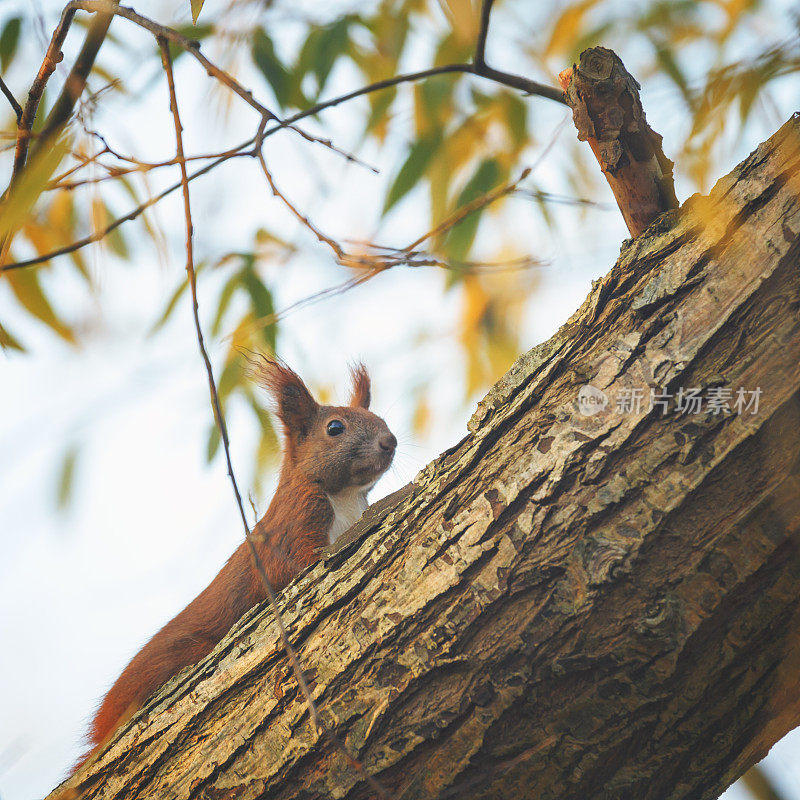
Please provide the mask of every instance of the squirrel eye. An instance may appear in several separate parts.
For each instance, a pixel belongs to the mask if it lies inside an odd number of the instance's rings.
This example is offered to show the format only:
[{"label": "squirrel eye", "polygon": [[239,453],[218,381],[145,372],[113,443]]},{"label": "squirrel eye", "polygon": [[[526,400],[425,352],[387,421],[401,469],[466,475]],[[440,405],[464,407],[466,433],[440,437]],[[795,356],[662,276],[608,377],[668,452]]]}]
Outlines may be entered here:
[{"label": "squirrel eye", "polygon": [[344,423],[339,420],[334,419],[329,422],[327,426],[327,431],[328,435],[333,436],[337,436],[341,434],[345,431],[345,427]]}]

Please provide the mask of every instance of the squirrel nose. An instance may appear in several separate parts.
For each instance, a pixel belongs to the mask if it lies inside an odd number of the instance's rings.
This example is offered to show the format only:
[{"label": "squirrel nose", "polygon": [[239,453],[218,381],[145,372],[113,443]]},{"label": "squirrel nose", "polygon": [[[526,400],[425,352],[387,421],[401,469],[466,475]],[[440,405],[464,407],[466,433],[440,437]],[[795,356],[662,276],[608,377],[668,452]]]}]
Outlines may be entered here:
[{"label": "squirrel nose", "polygon": [[378,442],[381,450],[389,452],[394,450],[397,445],[397,439],[393,434],[389,432],[381,437]]}]

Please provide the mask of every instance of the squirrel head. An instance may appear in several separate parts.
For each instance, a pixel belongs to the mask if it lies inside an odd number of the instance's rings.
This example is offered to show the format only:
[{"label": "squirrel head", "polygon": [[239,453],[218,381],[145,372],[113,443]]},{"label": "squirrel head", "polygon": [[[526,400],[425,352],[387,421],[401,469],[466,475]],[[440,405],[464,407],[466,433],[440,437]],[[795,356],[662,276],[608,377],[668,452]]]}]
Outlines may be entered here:
[{"label": "squirrel head", "polygon": [[284,449],[282,475],[291,474],[321,486],[326,493],[333,494],[352,487],[370,488],[389,467],[394,457],[397,441],[382,418],[369,411],[370,397],[370,378],[363,363],[351,367],[352,389],[348,406],[328,406],[317,403],[299,376],[281,361],[262,356],[254,366],[257,380],[269,391],[276,404],[276,412],[284,430]]}]

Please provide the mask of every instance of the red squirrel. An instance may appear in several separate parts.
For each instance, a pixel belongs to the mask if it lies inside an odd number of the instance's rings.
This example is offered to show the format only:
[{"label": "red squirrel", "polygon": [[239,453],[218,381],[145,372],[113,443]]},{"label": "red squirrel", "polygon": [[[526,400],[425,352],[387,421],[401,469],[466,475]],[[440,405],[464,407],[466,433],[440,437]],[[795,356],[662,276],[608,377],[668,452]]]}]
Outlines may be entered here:
[{"label": "red squirrel", "polygon": [[[381,418],[370,411],[370,378],[363,364],[352,368],[352,390],[349,407],[319,405],[298,375],[281,362],[264,357],[253,365],[256,379],[272,394],[284,433],[282,462],[278,486],[269,507],[251,534],[273,590],[282,590],[301,570],[318,560],[323,549],[357,521],[367,506],[367,493],[391,464],[398,441]],[[244,613],[267,597],[246,543],[242,543],[205,590],[147,642],[124,670],[102,702],[93,719],[88,736],[92,750],[79,762],[78,767],[169,678],[205,657]]]}]

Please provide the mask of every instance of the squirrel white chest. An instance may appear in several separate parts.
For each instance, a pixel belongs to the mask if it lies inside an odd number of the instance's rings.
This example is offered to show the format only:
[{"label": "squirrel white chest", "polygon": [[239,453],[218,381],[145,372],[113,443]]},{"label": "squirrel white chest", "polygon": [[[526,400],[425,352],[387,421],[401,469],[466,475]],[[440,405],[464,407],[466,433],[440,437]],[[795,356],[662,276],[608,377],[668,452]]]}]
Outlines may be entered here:
[{"label": "squirrel white chest", "polygon": [[334,514],[334,519],[329,530],[329,541],[332,545],[339,536],[352,526],[362,515],[368,505],[366,497],[367,490],[363,487],[349,487],[336,494],[328,494],[328,498],[332,506]]}]

